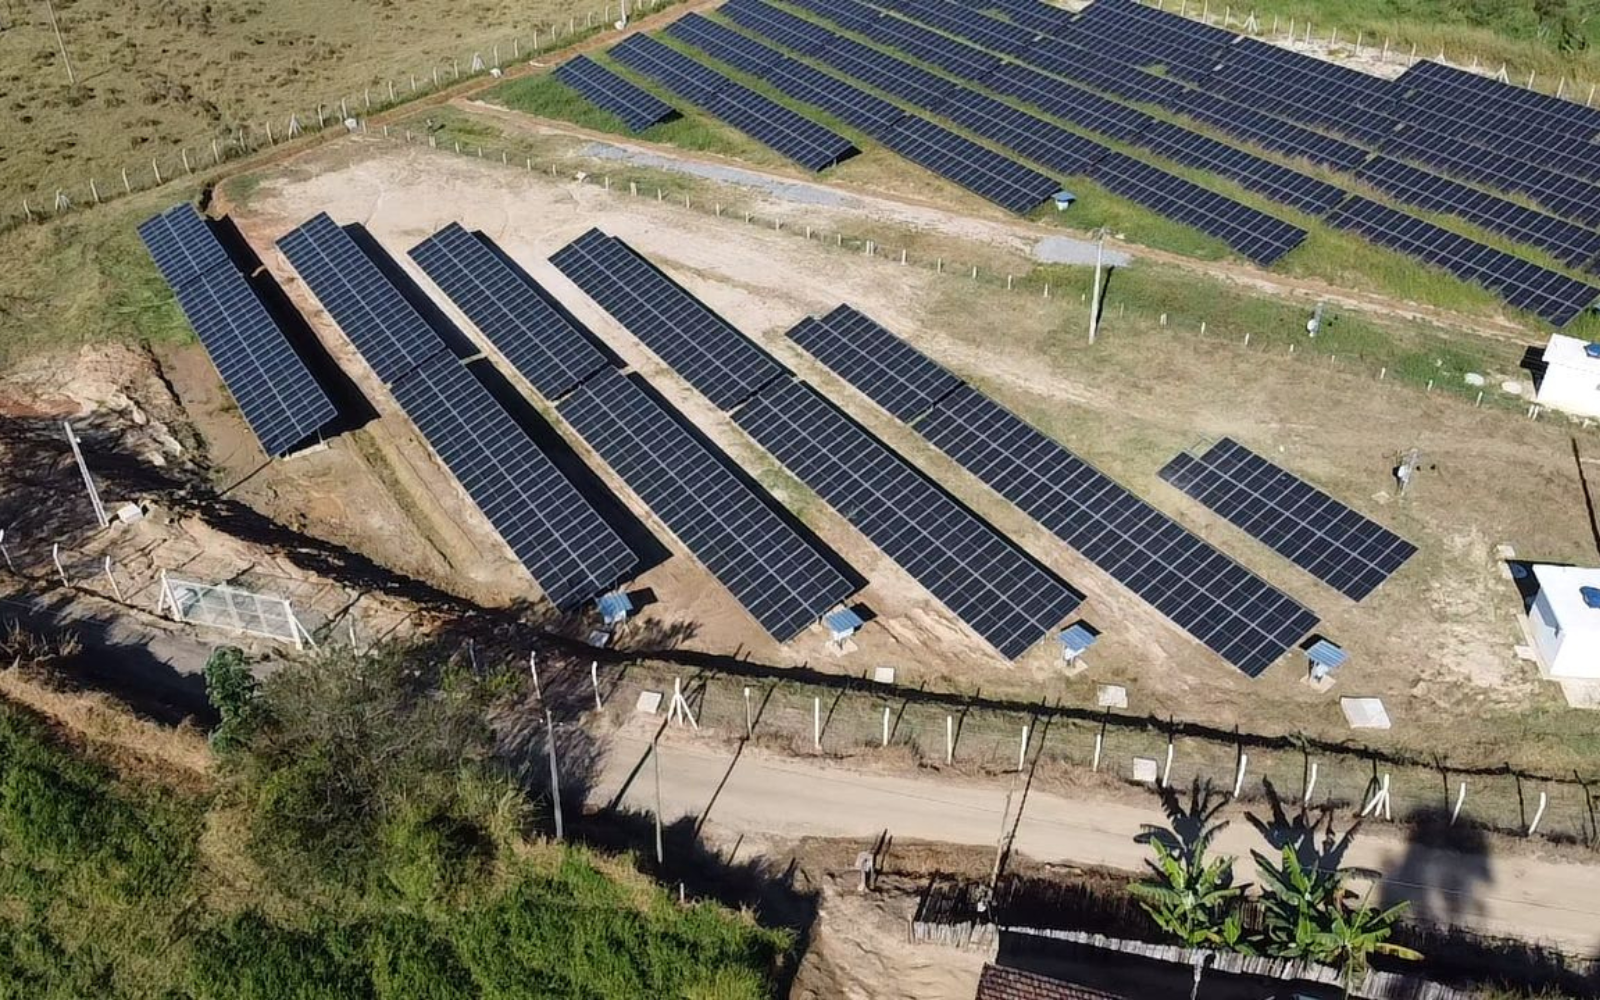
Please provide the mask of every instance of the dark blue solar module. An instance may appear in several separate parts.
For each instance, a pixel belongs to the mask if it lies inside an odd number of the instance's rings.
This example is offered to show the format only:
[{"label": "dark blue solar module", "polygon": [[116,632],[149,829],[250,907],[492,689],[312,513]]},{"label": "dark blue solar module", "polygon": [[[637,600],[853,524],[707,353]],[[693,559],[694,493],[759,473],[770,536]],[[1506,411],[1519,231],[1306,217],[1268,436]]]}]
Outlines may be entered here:
[{"label": "dark blue solar module", "polygon": [[767,496],[732,471],[726,458],[715,453],[685,422],[630,379],[612,369],[587,381],[558,408],[562,416],[769,633],[785,642],[851,595],[855,587],[835,568],[819,544],[795,529]]},{"label": "dark blue solar module", "polygon": [[303,444],[335,418],[338,412],[245,278],[230,265],[197,275],[173,286],[180,306],[257,440],[269,456],[280,456]]},{"label": "dark blue solar module", "polygon": [[584,56],[579,56],[557,67],[553,75],[557,80],[577,91],[593,104],[616,115],[634,133],[675,116],[676,112],[670,105]]},{"label": "dark blue solar module", "polygon": [[1271,151],[1341,170],[1353,170],[1371,155],[1369,149],[1323,134],[1312,129],[1200,90],[1190,90],[1173,109],[1207,125]]},{"label": "dark blue solar module", "polygon": [[632,551],[472,373],[447,351],[435,356],[393,387],[394,396],[432,448],[553,603],[569,611],[631,576],[640,563]]},{"label": "dark blue solar module", "polygon": [[1397,199],[1426,210],[1451,214],[1544,250],[1567,263],[1581,267],[1593,261],[1600,252],[1600,233],[1393,159],[1377,156],[1356,174],[1358,180]]},{"label": "dark blue solar module", "polygon": [[221,243],[192,204],[181,203],[147,220],[138,226],[138,232],[162,277],[172,286],[222,267],[232,268],[232,263]]},{"label": "dark blue solar module", "polygon": [[935,108],[934,112],[1019,155],[1067,176],[1086,174],[1095,162],[1108,152],[1108,148],[1044,119],[1031,115],[1001,101],[972,90],[960,89],[947,101]]},{"label": "dark blue solar module", "polygon": [[1135,141],[1140,146],[1183,165],[1194,167],[1228,178],[1275,201],[1315,216],[1325,214],[1346,197],[1346,192],[1337,186],[1168,122],[1157,122],[1139,134]]},{"label": "dark blue solar module", "polygon": [[953,36],[973,43],[985,49],[1011,56],[1020,56],[1035,45],[1040,36],[1038,32],[1019,25],[1003,22],[974,10],[938,0],[919,0],[892,6],[896,11]]},{"label": "dark blue solar module", "polygon": [[999,66],[1000,58],[979,48],[898,17],[886,16],[853,28],[858,32],[881,44],[888,46],[964,80],[981,80]]},{"label": "dark blue solar module", "polygon": [[773,456],[1006,658],[1015,659],[1053,630],[1080,604],[1080,598],[1032,558],[804,383],[787,379],[767,387],[733,415],[736,422]]},{"label": "dark blue solar module", "polygon": [[838,36],[828,28],[774,7],[760,0],[729,0],[716,11],[741,26],[803,55],[811,55],[831,44]]},{"label": "dark blue solar module", "polygon": [[1511,305],[1533,312],[1559,328],[1593,306],[1599,289],[1370,200],[1354,196],[1327,218],[1330,225],[1356,232],[1378,244],[1435,265],[1459,277],[1491,289]]},{"label": "dark blue solar module", "polygon": [[1422,61],[1411,66],[1395,83],[1399,89],[1409,88],[1442,93],[1490,112],[1502,113],[1529,126],[1576,136],[1592,138],[1600,133],[1600,109],[1596,109],[1430,61]]},{"label": "dark blue solar module", "polygon": [[1252,677],[1259,674],[1316,625],[1316,616],[1165,516],[1048,437],[969,386],[894,335],[846,306],[801,331],[802,343],[837,374],[896,415],[921,414],[912,428],[1214,651]]},{"label": "dark blue solar module", "polygon": [[718,60],[746,73],[764,76],[774,64],[786,58],[781,52],[723,24],[713,21],[699,13],[691,13],[670,24],[665,31],[669,36],[689,44]]},{"label": "dark blue solar module", "polygon": [[777,363],[749,339],[661,273],[622,241],[593,229],[552,255],[551,262],[646,346],[720,408],[729,409],[784,372]]},{"label": "dark blue solar module", "polygon": [[1073,12],[1036,0],[956,0],[964,6],[977,10],[998,10],[1010,21],[1023,27],[1047,35],[1065,31],[1073,18]]},{"label": "dark blue solar module", "polygon": [[440,337],[349,235],[323,212],[280,238],[277,245],[328,314],[351,341],[381,381],[392,384],[446,347]]},{"label": "dark blue solar module", "polygon": [[1409,91],[1395,110],[1395,117],[1416,130],[1438,133],[1456,141],[1483,147],[1508,158],[1591,181],[1600,180],[1600,157],[1593,139],[1586,135],[1565,134],[1535,127],[1507,113],[1498,113],[1436,91]]},{"label": "dark blue solar module", "polygon": [[921,68],[887,53],[851,39],[840,37],[831,45],[815,54],[814,58],[841,72],[919,108],[928,109],[938,104],[958,86],[954,81]]},{"label": "dark blue solar module", "polygon": [[1450,139],[1437,133],[1403,127],[1386,139],[1382,147],[1384,155],[1419,163],[1457,178],[1500,190],[1524,194],[1558,216],[1590,226],[1600,226],[1600,186],[1588,181],[1531,164],[1514,161],[1491,150]]},{"label": "dark blue solar module", "polygon": [[[1165,76],[1197,83],[1207,77],[1235,37],[1232,33],[1175,15],[1161,15],[1160,19],[1145,17],[1147,9],[1137,5],[1106,5],[1095,3],[1073,22],[1066,36],[1130,66],[1141,67],[1159,66]],[[1153,15],[1161,12],[1148,10]]]},{"label": "dark blue solar module", "polygon": [[1206,79],[1204,89],[1219,96],[1273,115],[1317,128],[1329,130],[1362,145],[1379,145],[1399,123],[1384,110],[1392,101],[1330,86],[1310,76],[1300,76],[1290,67],[1240,59],[1224,63]]},{"label": "dark blue solar module", "polygon": [[1417,551],[1416,546],[1230,439],[1224,438],[1199,455],[1179,454],[1160,471],[1160,477],[1264,543],[1279,554],[1353,600],[1363,600]]},{"label": "dark blue solar module", "polygon": [[547,399],[557,399],[589,375],[609,364],[588,335],[555,307],[530,278],[511,267],[478,238],[454,222],[414,247],[409,255],[531,385]]},{"label": "dark blue solar module", "polygon": [[853,31],[860,30],[861,26],[882,17],[881,11],[855,0],[788,0],[792,5],[812,12],[826,18],[836,24]]},{"label": "dark blue solar module", "polygon": [[911,423],[963,383],[952,373],[934,362],[864,314],[847,305],[841,305],[822,318],[806,317],[786,335],[901,421]]},{"label": "dark blue solar module", "polygon": [[1026,213],[1052,197],[1060,188],[1059,183],[1045,175],[923,118],[909,116],[892,130],[879,137],[886,147],[1008,210],[1020,214]]},{"label": "dark blue solar module", "polygon": [[736,82],[726,76],[646,35],[634,35],[612,48],[611,53],[618,61],[652,79],[806,168],[817,172],[856,152],[854,145],[846,138]]},{"label": "dark blue solar module", "polygon": [[1154,74],[1137,65],[1131,65],[1100,49],[1096,39],[1069,35],[1065,38],[1045,39],[1020,58],[1026,63],[1125,100],[1150,103],[1169,108],[1180,102],[1189,91],[1182,81]]},{"label": "dark blue solar module", "polygon": [[1120,153],[1110,152],[1097,162],[1090,176],[1108,190],[1144,206],[1166,217],[1193,227],[1222,240],[1242,255],[1262,266],[1269,266],[1305,239],[1306,231],[1289,223]]},{"label": "dark blue solar module", "polygon": [[982,84],[989,89],[1032,105],[1055,117],[1118,141],[1129,141],[1156,120],[1147,113],[1101,96],[1076,85],[1053,77],[1018,62],[1004,66]]}]

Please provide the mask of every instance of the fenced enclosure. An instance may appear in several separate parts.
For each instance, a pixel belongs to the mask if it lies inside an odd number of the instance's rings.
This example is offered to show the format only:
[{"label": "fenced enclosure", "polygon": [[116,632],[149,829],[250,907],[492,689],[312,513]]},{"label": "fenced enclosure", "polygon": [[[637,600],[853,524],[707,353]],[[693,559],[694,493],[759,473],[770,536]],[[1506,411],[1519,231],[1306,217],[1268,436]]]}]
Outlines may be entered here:
[{"label": "fenced enclosure", "polygon": [[298,621],[291,603],[287,598],[220,584],[211,584],[174,577],[161,571],[161,594],[158,609],[184,623],[265,637],[290,644],[299,650],[314,644],[310,634]]}]

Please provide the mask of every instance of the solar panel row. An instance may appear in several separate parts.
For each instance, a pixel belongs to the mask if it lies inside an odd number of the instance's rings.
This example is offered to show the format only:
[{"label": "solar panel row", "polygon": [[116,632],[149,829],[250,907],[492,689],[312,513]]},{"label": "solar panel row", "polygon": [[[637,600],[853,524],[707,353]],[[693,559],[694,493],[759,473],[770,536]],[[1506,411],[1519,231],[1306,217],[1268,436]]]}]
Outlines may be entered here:
[{"label": "solar panel row", "polygon": [[1409,68],[1397,81],[1397,86],[1446,94],[1473,105],[1502,113],[1511,118],[1537,127],[1567,134],[1592,137],[1600,133],[1600,110],[1527,89],[1500,83],[1492,79],[1431,61],[1422,61]]},{"label": "solar panel row", "polygon": [[956,88],[956,83],[948,78],[928,71],[882,51],[844,37],[838,37],[831,45],[815,54],[814,58],[883,92],[899,98],[917,107],[926,108],[936,105]]},{"label": "solar panel row", "polygon": [[1189,90],[1173,109],[1198,121],[1272,151],[1342,170],[1355,169],[1371,154],[1364,148],[1202,90]]},{"label": "solar panel row", "polygon": [[446,349],[419,366],[392,388],[395,398],[432,448],[555,606],[570,610],[634,573],[639,559],[474,375]]},{"label": "solar panel row", "polygon": [[1010,211],[1020,214],[1028,212],[1052,197],[1061,187],[1052,178],[923,118],[909,116],[878,139],[888,148]]},{"label": "solar panel row", "polygon": [[1398,123],[1381,109],[1388,103],[1339,92],[1311,78],[1296,77],[1288,68],[1261,62],[1252,62],[1236,57],[1219,66],[1204,82],[1203,89],[1229,100],[1312,127],[1331,131],[1363,145],[1374,146],[1380,144]]},{"label": "solar panel row", "polygon": [[1146,207],[1164,216],[1186,224],[1224,241],[1237,252],[1262,266],[1268,266],[1302,242],[1307,234],[1305,230],[1118,152],[1109,152],[1092,168],[1091,177],[1108,190]]},{"label": "solar panel row", "polygon": [[1014,63],[1005,66],[982,83],[991,90],[1036,106],[1049,114],[1117,141],[1130,141],[1155,121],[1153,117],[1139,110],[1106,98],[1022,64]]},{"label": "solar panel row", "polygon": [[1165,76],[1193,82],[1204,80],[1234,37],[1231,33],[1186,19],[1173,20],[1145,18],[1139,5],[1105,5],[1092,3],[1073,23],[1066,37],[1092,40],[1098,49],[1132,66],[1159,66]]},{"label": "solar panel row", "polygon": [[1142,66],[1129,64],[1098,48],[1094,40],[1070,34],[1066,37],[1043,40],[1022,57],[1031,65],[1126,100],[1169,107],[1181,100],[1188,90],[1182,81],[1148,72]]},{"label": "solar panel row", "polygon": [[1327,218],[1334,227],[1357,232],[1376,243],[1440,267],[1463,279],[1482,285],[1500,294],[1511,305],[1533,312],[1557,326],[1562,326],[1593,305],[1600,289],[1472,240],[1386,206],[1360,197],[1352,197]]},{"label": "solar panel row", "polygon": [[1016,658],[1063,621],[1080,603],[1079,597],[1013,543],[1003,537],[803,382],[785,380],[766,387],[733,415],[737,424],[1006,658]]},{"label": "solar panel row", "polygon": [[553,73],[557,80],[579,92],[593,104],[616,115],[629,130],[636,133],[674,116],[676,112],[670,105],[584,56],[579,56],[559,66]]},{"label": "solar panel row", "polygon": [[1452,214],[1530,245],[1542,248],[1569,264],[1580,266],[1593,262],[1600,250],[1600,233],[1393,159],[1376,156],[1356,174],[1357,179],[1402,201],[1426,210]]},{"label": "solar panel row", "polygon": [[762,0],[729,0],[717,9],[719,13],[741,26],[805,56],[809,56],[831,44],[837,35],[827,28],[774,7]]},{"label": "solar panel row", "polygon": [[140,224],[136,230],[162,276],[171,287],[221,268],[232,268],[232,263],[225,249],[192,204],[186,202],[174,206]]},{"label": "solar panel row", "polygon": [[820,171],[857,151],[850,141],[819,124],[739,84],[724,75],[646,35],[633,35],[609,50],[618,61],[656,81],[809,170]]},{"label": "solar panel row", "polygon": [[855,0],[788,0],[792,5],[819,15],[851,31],[859,31],[862,26],[883,17],[881,12],[873,7]]},{"label": "solar panel row", "polygon": [[963,5],[976,10],[996,9],[1003,13],[1008,20],[1041,34],[1048,35],[1064,30],[1072,20],[1072,12],[1037,0],[960,0]]},{"label": "solar panel row", "polygon": [[1403,126],[1395,133],[1387,137],[1381,148],[1384,154],[1421,163],[1455,177],[1504,191],[1524,194],[1559,216],[1591,226],[1600,225],[1600,186],[1538,165],[1511,160],[1488,149],[1452,140],[1435,133]]},{"label": "solar panel row", "polygon": [[716,405],[727,410],[784,373],[777,363],[756,345],[664,275],[620,240],[593,228],[551,256],[550,261],[579,288]]},{"label": "solar panel row", "polygon": [[937,0],[937,2],[918,2],[901,4],[895,7],[900,13],[956,37],[965,39],[987,50],[1014,57],[1023,55],[1039,40],[1039,33],[1021,26],[997,20],[973,10]]},{"label": "solar panel row", "polygon": [[243,275],[229,266],[216,269],[177,284],[174,289],[179,304],[257,440],[268,456],[281,456],[308,440],[337,416],[337,410]]},{"label": "solar panel row", "polygon": [[999,100],[963,87],[946,101],[930,110],[983,137],[1065,176],[1085,175],[1108,150],[1105,146]]},{"label": "solar panel row", "polygon": [[612,368],[587,381],[558,408],[563,417],[769,633],[785,642],[851,594],[855,587],[831,565],[819,547],[799,532],[685,425],[683,418],[665,407],[637,384]]},{"label": "solar panel row", "polygon": [[697,13],[691,13],[669,24],[666,30],[667,35],[693,46],[724,63],[746,73],[764,76],[774,64],[785,58],[781,52],[757,41],[744,34]]},{"label": "solar panel row", "polygon": [[609,363],[586,334],[551,303],[535,285],[457,223],[453,223],[415,246],[409,255],[498,350],[547,399],[556,399]]},{"label": "solar panel row", "polygon": [[1226,437],[1198,455],[1179,454],[1160,471],[1160,477],[1219,514],[1294,563],[1355,601],[1365,598],[1417,551],[1415,546],[1295,476]]},{"label": "solar panel row", "polygon": [[1135,141],[1140,147],[1184,165],[1204,170],[1235,181],[1245,188],[1258,192],[1273,200],[1315,216],[1327,213],[1346,196],[1346,192],[1335,185],[1168,122],[1156,122],[1139,134]]},{"label": "solar panel row", "polygon": [[446,348],[441,338],[347,232],[323,212],[278,239],[277,245],[324,309],[355,346],[380,380],[391,385]]},{"label": "solar panel row", "polygon": [[1234,665],[1255,677],[1315,625],[1315,616],[993,401],[988,399],[878,324],[847,306],[824,317],[799,326],[790,334],[840,376],[901,419],[921,415],[912,426],[929,441]]},{"label": "solar panel row", "polygon": [[1591,181],[1600,180],[1600,158],[1595,157],[1595,143],[1585,135],[1566,134],[1533,127],[1526,122],[1458,101],[1445,94],[1427,91],[1410,91],[1403,97],[1395,112],[1397,118],[1417,130],[1438,133],[1451,139],[1481,147],[1513,160],[1545,167],[1567,175]]},{"label": "solar panel row", "polygon": [[894,48],[961,79],[980,80],[992,73],[1000,64],[1000,58],[981,49],[898,17],[886,16],[859,26],[854,29],[877,42]]}]

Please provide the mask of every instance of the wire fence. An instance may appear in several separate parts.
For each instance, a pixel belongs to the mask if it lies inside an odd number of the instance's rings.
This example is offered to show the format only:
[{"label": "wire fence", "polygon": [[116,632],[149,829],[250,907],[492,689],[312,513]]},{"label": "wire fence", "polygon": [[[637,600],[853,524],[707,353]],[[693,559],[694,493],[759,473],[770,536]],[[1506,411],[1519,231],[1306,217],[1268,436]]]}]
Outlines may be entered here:
[{"label": "wire fence", "polygon": [[[613,28],[621,10],[617,3],[605,3],[512,35],[471,52],[404,69],[355,90],[280,110],[221,131],[195,136],[178,144],[176,149],[99,173],[91,171],[70,179],[37,184],[31,194],[20,193],[0,210],[0,233],[31,222],[41,222],[181,180],[212,175],[223,166],[282,147],[360,128],[367,118],[484,77],[501,75],[508,65],[561,50]],[[680,0],[632,0],[626,4],[629,14],[653,13]]]}]

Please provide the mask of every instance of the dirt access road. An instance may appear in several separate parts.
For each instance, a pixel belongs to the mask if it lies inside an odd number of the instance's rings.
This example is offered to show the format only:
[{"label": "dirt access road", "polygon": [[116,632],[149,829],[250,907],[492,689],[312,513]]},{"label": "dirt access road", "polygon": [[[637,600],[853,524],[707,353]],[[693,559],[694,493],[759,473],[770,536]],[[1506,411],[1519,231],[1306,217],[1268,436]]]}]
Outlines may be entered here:
[{"label": "dirt access road", "polygon": [[[911,778],[851,770],[816,762],[717,745],[692,744],[670,733],[661,740],[660,782],[663,823],[704,813],[706,837],[719,843],[740,837],[859,837],[867,846],[886,828],[898,840],[924,840],[966,845],[992,845],[1001,829],[1007,786],[954,781],[947,777]],[[1409,900],[1415,917],[1492,934],[1548,942],[1586,958],[1600,952],[1600,868],[1527,856],[1470,855],[1410,844],[1371,830],[1358,838],[1346,863],[1382,871],[1385,901]],[[1167,825],[1159,809],[1034,792],[1028,796],[1016,835],[1015,850],[1038,861],[1140,870],[1148,849],[1132,840],[1144,824]],[[648,759],[650,732],[632,728],[613,735],[590,804],[600,807],[620,797],[622,804],[645,811],[655,809],[654,771]],[[1248,853],[1264,843],[1248,824],[1234,823],[1216,840],[1216,850],[1242,859],[1241,872],[1249,870]]]}]

